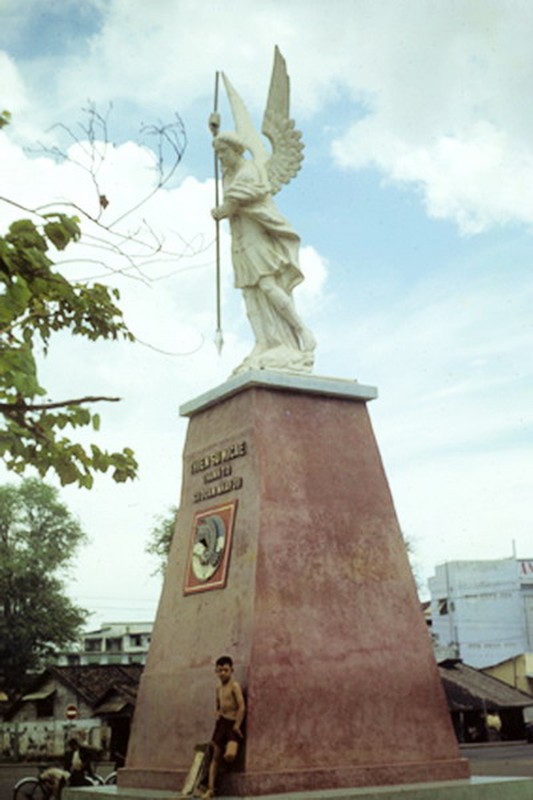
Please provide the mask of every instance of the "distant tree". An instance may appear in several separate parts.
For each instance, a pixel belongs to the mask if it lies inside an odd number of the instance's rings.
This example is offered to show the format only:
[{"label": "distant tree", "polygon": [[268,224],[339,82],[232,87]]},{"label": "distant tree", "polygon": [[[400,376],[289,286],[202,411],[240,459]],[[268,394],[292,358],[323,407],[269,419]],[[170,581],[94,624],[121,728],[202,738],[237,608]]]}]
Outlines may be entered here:
[{"label": "distant tree", "polygon": [[416,549],[415,544],[412,538],[403,533],[402,534],[405,548],[418,592],[421,592],[423,587],[423,583],[419,573],[419,569],[416,560]]},{"label": "distant tree", "polygon": [[0,485],[0,681],[3,689],[11,693],[23,688],[28,672],[42,667],[53,654],[76,640],[87,613],[73,604],[64,592],[64,577],[78,549],[87,540],[83,530],[66,506],[60,500],[56,489],[34,478],[23,480],[19,485]]},{"label": "distant tree", "polygon": [[176,506],[171,506],[166,514],[158,515],[154,520],[154,524],[150,532],[146,552],[154,556],[158,559],[158,564],[156,572],[164,574],[168,560],[169,553],[176,523],[176,519],[178,510]]}]

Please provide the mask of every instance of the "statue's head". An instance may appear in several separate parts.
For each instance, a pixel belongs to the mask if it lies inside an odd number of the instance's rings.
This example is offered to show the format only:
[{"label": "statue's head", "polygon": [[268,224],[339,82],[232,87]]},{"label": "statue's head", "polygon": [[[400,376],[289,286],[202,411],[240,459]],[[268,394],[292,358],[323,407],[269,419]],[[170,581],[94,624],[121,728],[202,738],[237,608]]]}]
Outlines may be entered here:
[{"label": "statue's head", "polygon": [[213,146],[216,152],[220,150],[229,148],[238,154],[242,156],[247,148],[243,140],[234,132],[229,131],[227,132],[222,132],[213,138]]}]

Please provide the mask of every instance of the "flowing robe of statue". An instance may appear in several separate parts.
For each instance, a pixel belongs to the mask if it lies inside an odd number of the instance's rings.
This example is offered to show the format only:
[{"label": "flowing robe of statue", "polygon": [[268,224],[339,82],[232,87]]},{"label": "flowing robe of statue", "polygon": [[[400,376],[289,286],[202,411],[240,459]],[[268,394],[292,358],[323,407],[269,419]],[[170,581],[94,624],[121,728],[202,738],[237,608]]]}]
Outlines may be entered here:
[{"label": "flowing robe of statue", "polygon": [[[260,138],[254,129],[243,103],[225,76],[225,81],[238,133],[222,133],[215,136],[214,146],[222,164],[224,203],[212,212],[216,219],[229,218],[235,286],[242,290],[248,315],[255,337],[255,346],[251,353],[234,372],[239,373],[251,368],[277,369],[310,372],[313,366],[315,339],[297,315],[291,291],[305,279],[299,265],[299,237],[288,222],[279,212],[272,198],[273,194],[296,174],[302,160],[300,136],[288,114],[288,79],[284,61],[277,50],[263,130],[273,142],[273,154],[269,158]],[[250,151],[252,158],[243,157],[246,150]]]},{"label": "flowing robe of statue", "polygon": [[235,202],[238,210],[230,218],[230,227],[232,239],[232,257],[236,289],[250,289],[251,303],[256,305],[258,311],[251,323],[260,346],[298,348],[299,343],[292,327],[273,307],[265,293],[257,287],[262,276],[272,275],[281,289],[290,295],[295,286],[302,282],[304,277],[299,267],[298,258],[300,239],[287,221],[278,211],[271,197],[269,188],[261,177],[259,167],[252,161],[244,161],[236,176],[230,181],[224,181],[224,198]]}]

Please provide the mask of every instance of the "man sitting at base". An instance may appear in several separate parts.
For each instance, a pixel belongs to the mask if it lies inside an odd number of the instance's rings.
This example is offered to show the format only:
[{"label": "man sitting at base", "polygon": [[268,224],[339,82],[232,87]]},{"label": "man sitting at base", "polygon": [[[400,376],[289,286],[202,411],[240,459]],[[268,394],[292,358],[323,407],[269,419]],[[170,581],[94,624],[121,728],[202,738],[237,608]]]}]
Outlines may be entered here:
[{"label": "man sitting at base", "polygon": [[56,767],[49,767],[41,773],[40,778],[46,785],[50,793],[51,798],[60,798],[64,785],[77,786],[92,786],[94,782],[91,778],[93,774],[92,759],[99,755],[99,751],[81,743],[76,737],[72,736],[68,741],[64,757],[63,769]]}]

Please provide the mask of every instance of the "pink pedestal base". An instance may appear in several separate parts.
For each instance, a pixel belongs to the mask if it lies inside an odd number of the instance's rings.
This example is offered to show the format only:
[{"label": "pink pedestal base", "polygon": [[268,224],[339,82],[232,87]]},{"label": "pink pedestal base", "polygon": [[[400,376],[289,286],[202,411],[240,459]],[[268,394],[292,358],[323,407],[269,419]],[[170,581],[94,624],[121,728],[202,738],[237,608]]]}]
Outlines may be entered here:
[{"label": "pink pedestal base", "polygon": [[[180,789],[196,743],[209,740],[212,731],[215,679],[213,668],[215,657],[227,653],[234,657],[237,676],[247,691],[246,747],[241,771],[226,774],[221,782],[221,791],[242,796],[305,790],[452,780],[468,777],[468,766],[459,753],[405,550],[364,399],[336,395],[326,380],[322,391],[244,383],[240,390],[192,412],[185,448],[180,512],[148,660],[139,692],[126,768],[120,772],[119,786]],[[195,513],[238,499],[226,587],[183,595]],[[217,474],[217,460],[230,469]]]}]

